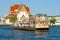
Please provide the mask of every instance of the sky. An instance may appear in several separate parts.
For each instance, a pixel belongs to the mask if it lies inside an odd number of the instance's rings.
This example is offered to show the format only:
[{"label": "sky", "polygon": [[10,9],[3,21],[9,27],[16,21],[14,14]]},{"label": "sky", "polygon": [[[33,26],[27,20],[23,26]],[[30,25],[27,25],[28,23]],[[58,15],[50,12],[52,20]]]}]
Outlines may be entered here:
[{"label": "sky", "polygon": [[60,15],[60,0],[0,0],[0,17],[3,17],[9,14],[10,10],[10,6],[13,6],[15,4],[23,4],[27,5],[30,9],[31,14],[34,15],[38,13],[43,14],[48,14],[46,15],[51,16]]}]

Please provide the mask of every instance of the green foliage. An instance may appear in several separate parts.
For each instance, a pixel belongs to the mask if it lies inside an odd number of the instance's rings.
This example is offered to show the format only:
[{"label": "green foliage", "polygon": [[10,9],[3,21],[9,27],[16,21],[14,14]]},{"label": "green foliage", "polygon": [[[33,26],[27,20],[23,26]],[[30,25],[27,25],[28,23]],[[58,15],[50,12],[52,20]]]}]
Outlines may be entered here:
[{"label": "green foliage", "polygon": [[35,15],[37,16],[48,16],[46,14],[42,14],[38,13],[38,14]]},{"label": "green foliage", "polygon": [[15,15],[15,16],[10,18],[10,22],[15,23],[17,19],[17,15]]},{"label": "green foliage", "polygon": [[56,20],[57,19],[52,19],[51,18],[50,23],[55,24]]}]

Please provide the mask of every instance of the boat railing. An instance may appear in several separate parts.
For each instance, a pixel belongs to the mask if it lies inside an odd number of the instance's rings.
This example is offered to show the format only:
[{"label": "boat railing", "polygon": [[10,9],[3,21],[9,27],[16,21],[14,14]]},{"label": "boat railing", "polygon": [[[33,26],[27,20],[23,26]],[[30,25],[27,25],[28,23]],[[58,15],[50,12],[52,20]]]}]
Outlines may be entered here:
[{"label": "boat railing", "polygon": [[35,23],[34,23],[31,21],[24,21],[26,22],[21,21],[17,24],[19,24],[18,27],[21,28],[32,28],[30,29],[35,28]]}]

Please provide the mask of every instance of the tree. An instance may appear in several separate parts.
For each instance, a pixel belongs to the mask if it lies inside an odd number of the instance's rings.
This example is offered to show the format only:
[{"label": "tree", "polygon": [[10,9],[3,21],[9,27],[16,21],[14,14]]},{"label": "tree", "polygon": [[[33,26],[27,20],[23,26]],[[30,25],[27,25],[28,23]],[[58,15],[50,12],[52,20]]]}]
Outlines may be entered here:
[{"label": "tree", "polygon": [[52,19],[51,18],[50,23],[55,24],[56,20],[57,19]]},{"label": "tree", "polygon": [[46,14],[42,14],[38,13],[38,14],[35,15],[37,16],[48,16]]},{"label": "tree", "polygon": [[17,19],[17,15],[14,16],[10,18],[10,22],[15,23]]}]

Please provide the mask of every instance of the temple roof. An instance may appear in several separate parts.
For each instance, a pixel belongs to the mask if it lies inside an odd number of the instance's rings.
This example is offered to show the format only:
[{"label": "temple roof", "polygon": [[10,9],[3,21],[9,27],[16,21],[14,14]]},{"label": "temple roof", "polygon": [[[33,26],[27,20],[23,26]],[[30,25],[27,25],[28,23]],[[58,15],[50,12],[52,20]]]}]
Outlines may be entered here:
[{"label": "temple roof", "polygon": [[30,8],[25,5],[22,4],[18,5],[20,4],[16,4],[10,7],[10,11],[13,12],[11,11],[15,12],[15,10],[19,10],[24,6],[27,12],[31,10],[28,9]]},{"label": "temple roof", "polygon": [[17,14],[13,13],[15,14],[10,14],[5,17],[6,19],[9,18],[13,17]]},{"label": "temple roof", "polygon": [[4,18],[9,18],[14,16],[20,11],[22,7],[24,7],[27,13],[28,11],[29,15],[31,15],[30,12],[29,7],[25,6],[27,5],[21,4],[14,4],[14,5],[10,7],[10,11],[9,15],[8,15]]}]

